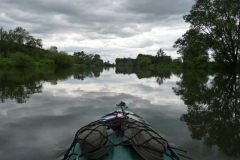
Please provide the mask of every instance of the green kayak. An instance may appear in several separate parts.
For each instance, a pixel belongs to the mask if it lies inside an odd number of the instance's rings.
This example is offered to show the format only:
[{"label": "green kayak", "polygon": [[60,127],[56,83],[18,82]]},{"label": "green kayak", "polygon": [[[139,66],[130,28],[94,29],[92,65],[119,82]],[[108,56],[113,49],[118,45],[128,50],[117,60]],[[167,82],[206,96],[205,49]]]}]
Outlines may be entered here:
[{"label": "green kayak", "polygon": [[64,156],[64,160],[92,159],[103,160],[117,160],[121,159],[128,160],[138,159],[157,160],[180,160],[179,156],[173,150],[165,139],[158,134],[145,120],[133,111],[123,102],[122,102],[114,108],[110,113],[104,116],[98,120],[91,123],[83,127],[77,131],[73,142],[68,150]]}]

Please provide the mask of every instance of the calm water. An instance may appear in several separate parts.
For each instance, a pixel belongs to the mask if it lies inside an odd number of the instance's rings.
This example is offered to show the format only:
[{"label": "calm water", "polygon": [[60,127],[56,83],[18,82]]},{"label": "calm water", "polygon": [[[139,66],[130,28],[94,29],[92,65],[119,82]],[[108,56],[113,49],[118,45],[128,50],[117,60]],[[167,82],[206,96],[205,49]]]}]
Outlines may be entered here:
[{"label": "calm water", "polygon": [[151,125],[173,145],[188,151],[187,156],[193,159],[215,160],[236,160],[240,158],[240,102],[239,75],[232,73],[222,74],[211,74],[203,72],[195,72],[173,73],[166,71],[156,73],[144,70],[120,69],[116,69],[112,68],[107,70],[96,70],[92,71],[88,70],[83,71],[79,70],[33,71],[26,70],[4,71],[0,71],[0,94],[1,98],[0,107],[0,159],[4,160],[47,159],[59,159],[61,153],[69,147],[77,130],[90,122],[98,119],[105,114],[121,101],[125,101],[127,105],[148,121]]}]

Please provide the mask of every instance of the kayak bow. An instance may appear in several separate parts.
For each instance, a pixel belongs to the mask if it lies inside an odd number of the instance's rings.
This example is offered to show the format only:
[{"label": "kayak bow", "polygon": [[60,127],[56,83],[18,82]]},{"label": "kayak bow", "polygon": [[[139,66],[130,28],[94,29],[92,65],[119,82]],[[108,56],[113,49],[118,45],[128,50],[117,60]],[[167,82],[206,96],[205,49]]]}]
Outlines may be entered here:
[{"label": "kayak bow", "polygon": [[67,152],[64,156],[64,160],[88,159],[109,160],[115,160],[119,159],[130,160],[136,159],[165,160],[180,160],[179,156],[175,153],[166,140],[155,131],[152,126],[147,123],[143,118],[138,115],[128,107],[126,105],[124,102],[122,102],[114,108],[110,113],[104,116],[100,119],[89,124],[83,127],[77,131],[73,142]]}]

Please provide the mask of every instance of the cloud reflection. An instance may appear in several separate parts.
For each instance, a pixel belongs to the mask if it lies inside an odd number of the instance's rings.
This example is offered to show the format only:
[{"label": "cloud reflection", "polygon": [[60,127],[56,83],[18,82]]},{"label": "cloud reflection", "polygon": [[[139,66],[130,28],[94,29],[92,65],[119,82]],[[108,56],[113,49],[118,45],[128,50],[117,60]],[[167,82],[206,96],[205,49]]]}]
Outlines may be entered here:
[{"label": "cloud reflection", "polygon": [[[78,80],[71,77],[68,80],[58,81],[57,85],[53,85],[49,82],[43,83],[43,92],[40,94],[33,94],[27,103],[22,104],[18,104],[14,102],[8,102],[1,104],[0,117],[0,151],[0,159],[14,159],[16,156],[19,159],[42,159],[54,156],[55,154],[68,148],[73,139],[76,130],[94,120],[98,119],[114,107],[117,102],[124,101],[139,114],[143,117],[161,133],[173,142],[180,144],[189,140],[187,128],[184,122],[179,121],[179,117],[186,112],[186,107],[179,98],[173,92],[171,88],[175,85],[176,77],[172,75],[171,79],[165,80],[163,84],[159,86],[154,77],[138,79],[134,74],[124,76],[115,74],[114,68],[108,71],[104,71],[99,78],[86,78],[83,80]],[[175,137],[177,132],[181,133],[182,137]],[[12,151],[11,155],[8,151]]]}]

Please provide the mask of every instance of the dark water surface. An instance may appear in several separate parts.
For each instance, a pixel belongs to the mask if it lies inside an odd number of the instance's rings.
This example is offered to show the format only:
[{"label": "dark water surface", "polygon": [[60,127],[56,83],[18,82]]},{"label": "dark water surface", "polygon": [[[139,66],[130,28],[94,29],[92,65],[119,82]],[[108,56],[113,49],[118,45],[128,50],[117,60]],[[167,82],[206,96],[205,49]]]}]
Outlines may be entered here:
[{"label": "dark water surface", "polygon": [[220,160],[235,160],[240,159],[240,82],[239,75],[232,73],[214,73],[194,72],[174,73],[167,71],[156,73],[144,70],[120,69],[111,68],[107,70],[87,70],[83,71],[79,70],[32,71],[26,70],[4,71],[0,71],[0,158],[2,160],[49,159],[59,159],[59,155],[69,147],[77,130],[91,122],[98,119],[105,114],[121,101],[125,101],[129,107],[144,118],[162,135],[173,145],[188,151],[187,156],[193,159]]}]

